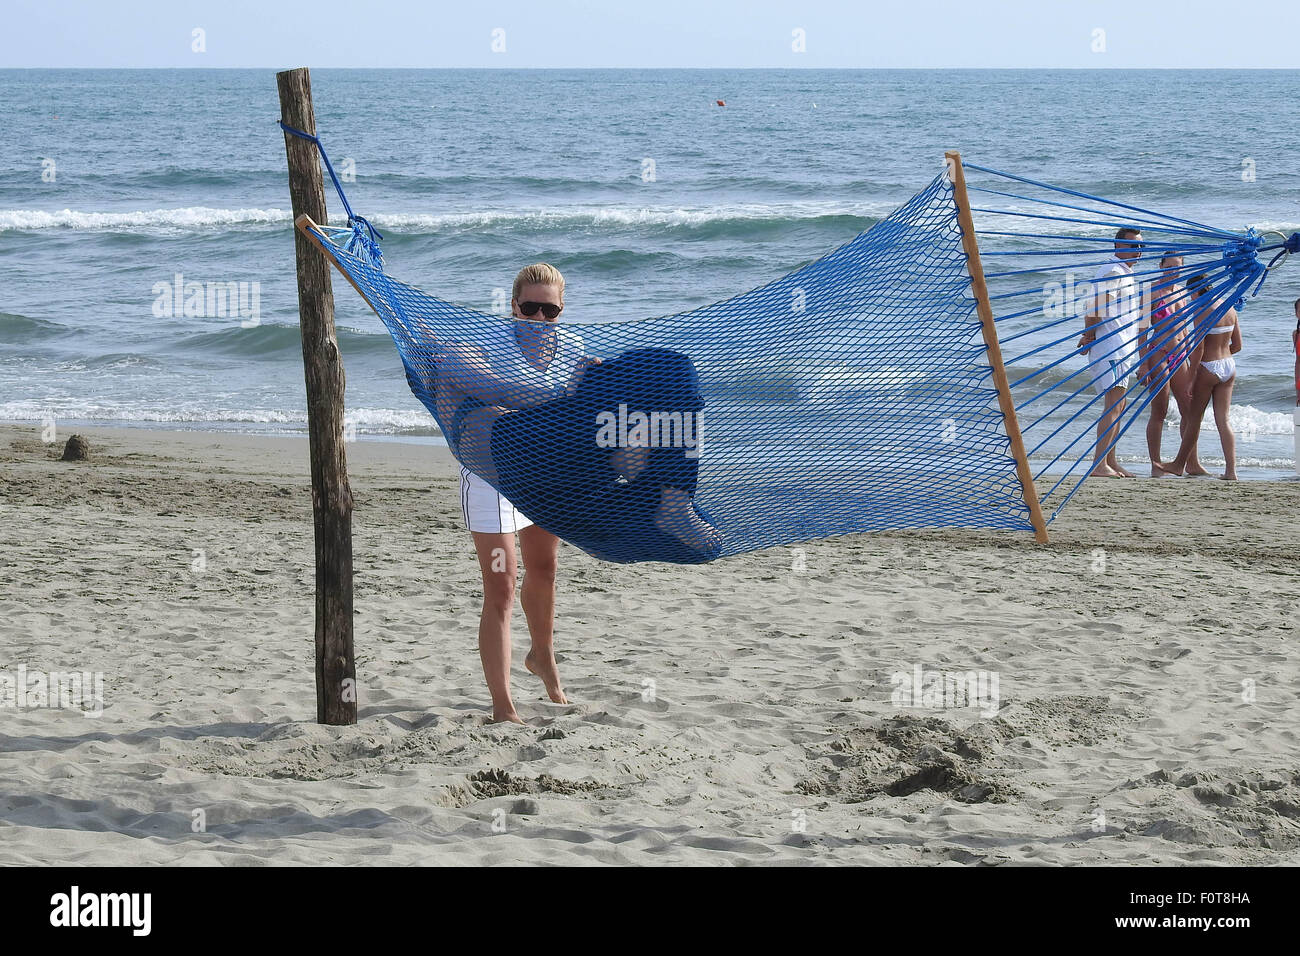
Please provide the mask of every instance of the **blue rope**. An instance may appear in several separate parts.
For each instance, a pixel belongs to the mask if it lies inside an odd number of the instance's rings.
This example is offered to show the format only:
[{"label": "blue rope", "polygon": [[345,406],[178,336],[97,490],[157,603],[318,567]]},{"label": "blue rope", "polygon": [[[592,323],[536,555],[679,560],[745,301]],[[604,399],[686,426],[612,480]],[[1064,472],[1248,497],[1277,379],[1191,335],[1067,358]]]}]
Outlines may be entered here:
[{"label": "blue rope", "polygon": [[984,172],[1032,185],[1051,191],[1140,213],[1144,215],[1154,216],[1166,221],[1192,227],[1196,230],[1214,234],[1231,239],[1236,238],[1232,233],[1189,220],[1173,217],[1137,206],[1106,199],[1063,187],[1054,186],[1031,179],[989,168],[967,163],[965,168]]},{"label": "blue rope", "polygon": [[1256,252],[1279,250],[1266,266],[1262,266],[1258,283],[1251,294],[1252,298],[1257,296],[1269,273],[1291,254],[1300,253],[1300,232],[1295,232],[1283,242],[1257,247]]},{"label": "blue rope", "polygon": [[324,163],[347,214],[347,223],[353,233],[343,246],[349,252],[373,264],[378,268],[383,268],[382,253],[378,242],[384,237],[368,220],[354,213],[326,152],[318,137],[289,126],[282,121],[277,123],[284,132],[313,143],[316,147]]},{"label": "blue rope", "polygon": [[[1099,226],[1114,229],[1121,227],[1136,227],[1146,233],[1161,233],[1179,236],[1200,237],[1217,240],[1222,238],[1222,233],[1217,234],[1151,224],[1141,220],[1132,218],[1118,219],[1090,219],[1006,210],[987,207],[972,207],[972,211],[992,215]],[[1096,211],[1070,205],[1030,199],[1040,205],[1078,209],[1088,212]],[[997,195],[1009,195],[1001,193]]]},{"label": "blue rope", "polygon": [[[1019,239],[1053,239],[1071,242],[1104,244],[1109,247],[1115,240],[1111,237],[1089,237],[1064,234],[1009,232],[976,229],[978,236],[1012,237]],[[1162,251],[1167,249],[1171,251],[1184,250],[1215,251],[1220,250],[1223,244],[1183,244],[1176,247],[1160,245]],[[998,253],[1016,255],[1062,255],[1075,254],[1071,251],[1046,251],[1011,253]],[[1103,251],[1111,252],[1110,247]]]},{"label": "blue rope", "polygon": [[[1276,249],[1281,249],[1286,254],[1293,254],[1300,253],[1300,232],[1296,232],[1283,242],[1260,247],[1259,251],[1270,251]],[[1269,268],[1271,268],[1274,262],[1283,257],[1282,252],[1270,263]]]},{"label": "blue rope", "polygon": [[[1202,229],[1190,229],[1151,222],[1127,216],[1104,220],[1082,219],[992,208],[972,207],[972,211],[1008,216],[1080,223],[1115,228],[1125,226],[1141,226],[1144,232],[1157,232],[1217,239],[1233,234],[1206,227]],[[1019,199],[1037,205],[1074,210],[1101,216],[1113,215],[1107,210],[1098,210],[1078,205],[1047,200],[976,186],[968,186],[968,191]]]}]

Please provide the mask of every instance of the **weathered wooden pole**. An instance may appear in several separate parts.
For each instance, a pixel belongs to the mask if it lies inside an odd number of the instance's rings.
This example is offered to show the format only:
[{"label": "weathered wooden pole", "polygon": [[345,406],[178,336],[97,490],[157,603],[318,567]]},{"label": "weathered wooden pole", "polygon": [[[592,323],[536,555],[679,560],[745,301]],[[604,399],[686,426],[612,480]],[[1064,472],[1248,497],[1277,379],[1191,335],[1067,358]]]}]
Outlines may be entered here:
[{"label": "weathered wooden pole", "polygon": [[[343,433],[345,378],[334,325],[334,305],[328,261],[301,233],[295,230],[298,295],[307,402],[316,564],[315,659],[318,722],[333,725],[356,724],[357,700],[353,646],[353,615],[351,517],[353,504],[347,473]],[[314,142],[284,133],[293,217],[305,214],[320,223],[328,223],[321,165]],[[284,125],[316,135],[308,69],[302,68],[276,74]]]},{"label": "weathered wooden pole", "polygon": [[982,332],[1006,431],[1032,528],[1039,543],[1048,543],[1049,536],[1019,426],[1003,358],[980,255],[960,154],[949,150],[945,155],[962,235],[962,244],[972,288],[982,326]]}]

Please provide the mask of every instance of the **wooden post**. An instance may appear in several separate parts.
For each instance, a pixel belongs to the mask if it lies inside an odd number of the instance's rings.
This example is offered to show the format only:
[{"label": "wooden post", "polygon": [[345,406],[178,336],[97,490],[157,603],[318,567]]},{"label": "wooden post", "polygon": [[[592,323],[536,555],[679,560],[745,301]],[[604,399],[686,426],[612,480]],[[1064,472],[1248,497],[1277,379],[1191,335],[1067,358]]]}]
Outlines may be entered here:
[{"label": "wooden post", "polygon": [[945,153],[950,180],[953,184],[954,196],[972,290],[982,325],[983,336],[1011,450],[1016,462],[1017,472],[1036,538],[1039,543],[1048,543],[1047,529],[1020,431],[1003,359],[980,256],[960,155],[957,151],[949,151]]},{"label": "wooden post", "polygon": [[[334,325],[334,307],[329,264],[300,231],[295,231],[298,295],[307,402],[316,564],[315,655],[318,723],[334,725],[355,725],[357,708],[353,635],[353,612],[351,518],[353,503],[347,473],[343,433],[345,378]],[[317,222],[327,222],[322,169],[315,143],[284,133],[293,215],[307,215]],[[304,68],[277,73],[282,123],[314,135],[315,127],[308,69]]]}]

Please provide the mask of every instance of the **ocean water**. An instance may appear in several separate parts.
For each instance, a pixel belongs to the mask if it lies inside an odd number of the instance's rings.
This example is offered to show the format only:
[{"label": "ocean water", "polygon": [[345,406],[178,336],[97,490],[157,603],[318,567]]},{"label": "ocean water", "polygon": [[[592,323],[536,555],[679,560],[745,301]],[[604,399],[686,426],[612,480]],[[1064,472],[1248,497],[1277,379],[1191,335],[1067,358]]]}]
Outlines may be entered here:
[{"label": "ocean water", "polygon": [[[492,310],[522,263],[549,260],[568,277],[566,321],[630,320],[700,306],[762,284],[827,253],[892,211],[934,178],[946,148],[959,148],[966,160],[1226,228],[1300,230],[1300,175],[1293,152],[1300,71],[321,71],[312,74],[318,125],[355,209],[382,229],[389,272],[452,301]],[[85,423],[264,432],[304,432],[306,423],[290,213],[275,79],[272,70],[89,71],[0,71],[0,421],[57,421],[61,431]],[[1272,477],[1293,472],[1292,302],[1300,293],[1300,262],[1275,272],[1242,314],[1244,337],[1233,417],[1242,477]],[[346,284],[336,281],[337,321],[347,374],[348,419],[359,437],[439,442],[433,419],[408,391],[399,359],[381,325]],[[177,281],[218,285],[243,305],[191,316],[171,307]],[[1122,461],[1146,462],[1144,438],[1136,427],[1120,443]],[[1201,459],[1216,462],[1219,442],[1207,415]],[[1166,430],[1166,457],[1176,450],[1173,422]]]}]

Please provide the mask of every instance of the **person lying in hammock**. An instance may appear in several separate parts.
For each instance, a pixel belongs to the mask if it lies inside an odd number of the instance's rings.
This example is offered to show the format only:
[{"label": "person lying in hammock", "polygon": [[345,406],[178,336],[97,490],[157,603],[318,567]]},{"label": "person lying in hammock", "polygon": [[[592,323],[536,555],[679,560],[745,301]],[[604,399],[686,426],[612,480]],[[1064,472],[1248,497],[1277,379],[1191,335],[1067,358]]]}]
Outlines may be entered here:
[{"label": "person lying in hammock", "polygon": [[[437,415],[453,452],[463,465],[501,491],[522,513],[543,528],[602,559],[621,563],[643,560],[698,564],[714,559],[722,548],[721,534],[694,507],[699,465],[698,422],[703,403],[694,362],[678,351],[655,348],[632,349],[606,361],[583,357],[571,363],[572,374],[562,385],[541,372],[531,358],[539,354],[553,360],[557,329],[544,322],[503,323],[526,347],[527,361],[515,361],[519,348],[494,348],[496,336],[488,332],[482,341],[449,343],[420,376],[428,392],[436,396]],[[620,434],[620,424],[633,417],[642,422],[654,422],[661,434]]]}]

